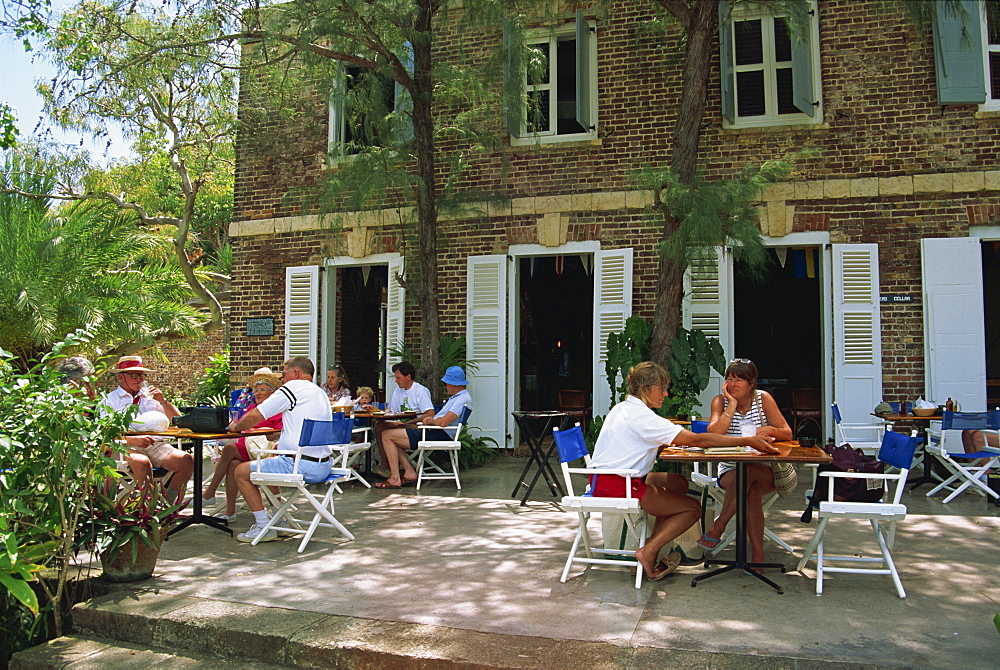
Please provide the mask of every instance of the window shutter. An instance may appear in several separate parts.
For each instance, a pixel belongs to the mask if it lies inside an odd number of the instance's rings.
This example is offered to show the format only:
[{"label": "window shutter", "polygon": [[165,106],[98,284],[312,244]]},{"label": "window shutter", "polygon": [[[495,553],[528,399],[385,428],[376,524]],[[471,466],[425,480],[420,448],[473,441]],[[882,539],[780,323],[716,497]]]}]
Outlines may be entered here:
[{"label": "window shutter", "polygon": [[[398,143],[406,143],[413,140],[414,134],[412,113],[413,107],[410,91],[397,82],[394,82],[394,111],[401,116],[398,138]],[[414,73],[414,60],[413,47],[409,41],[404,44],[405,50],[405,56],[402,60],[404,67],[412,77]]]},{"label": "window shutter", "polygon": [[592,97],[591,86],[591,53],[593,36],[591,28],[584,17],[582,10],[577,9],[576,17],[576,120],[586,131],[593,131],[595,127],[591,106]]},{"label": "window shutter", "polygon": [[345,120],[345,105],[346,83],[345,74],[342,68],[338,67],[338,72],[334,78],[328,106],[328,154],[340,156],[344,154],[344,136],[343,132]]},{"label": "window shutter", "polygon": [[[402,256],[388,261],[386,321],[386,343],[387,349],[401,347],[404,341],[405,313],[405,288],[396,280],[397,274],[402,275],[404,271],[404,262]],[[386,355],[386,363],[387,387],[393,376],[391,368],[395,363],[401,362],[401,358]]]},{"label": "window shutter", "polygon": [[[721,247],[693,257],[684,275],[684,298],[682,306],[682,323],[687,330],[700,330],[708,337],[717,338],[727,356],[736,355],[733,346],[733,279],[732,256]],[[709,384],[699,397],[701,405],[700,413],[707,416],[712,398],[722,392],[722,377],[712,369]]]},{"label": "window shutter", "polygon": [[496,440],[501,448],[507,444],[506,382],[507,378],[507,296],[506,283],[508,268],[507,255],[470,256],[467,260],[467,343],[469,359],[477,362],[478,370],[470,376],[469,390],[474,399],[478,426],[483,434]]},{"label": "window shutter", "polygon": [[515,29],[511,20],[505,19],[503,25],[503,49],[504,83],[503,91],[504,103],[504,118],[506,127],[511,136],[520,138],[525,115],[523,63],[521,57],[521,47],[520,40],[515,40]]},{"label": "window shutter", "polygon": [[720,26],[719,30],[720,54],[721,114],[727,122],[732,123],[736,122],[734,69],[733,50],[733,25],[730,19],[730,8],[728,2],[721,0],[719,4],[719,12]]},{"label": "window shutter", "polygon": [[319,291],[319,266],[305,266],[301,267],[286,267],[285,346],[285,358],[296,356],[306,356],[316,364],[318,351]]},{"label": "window shutter", "polygon": [[846,423],[863,423],[873,409],[882,399],[882,363],[879,292],[878,244],[835,244],[833,248],[834,348],[834,401],[837,402]]},{"label": "window shutter", "polygon": [[594,416],[606,414],[610,409],[612,392],[608,384],[605,367],[607,360],[607,338],[610,333],[622,331],[632,309],[633,248],[595,252],[594,316],[593,331],[593,359],[592,404]]},{"label": "window shutter", "polygon": [[815,98],[814,81],[812,31],[813,22],[810,22],[808,29],[801,34],[792,34],[792,102],[797,109],[811,118],[815,118],[818,107],[818,102]]},{"label": "window shutter", "polygon": [[980,23],[979,0],[959,0],[958,6],[951,3],[940,3],[935,6],[933,33],[938,99],[939,105],[954,104],[983,104],[986,100],[985,71]]}]

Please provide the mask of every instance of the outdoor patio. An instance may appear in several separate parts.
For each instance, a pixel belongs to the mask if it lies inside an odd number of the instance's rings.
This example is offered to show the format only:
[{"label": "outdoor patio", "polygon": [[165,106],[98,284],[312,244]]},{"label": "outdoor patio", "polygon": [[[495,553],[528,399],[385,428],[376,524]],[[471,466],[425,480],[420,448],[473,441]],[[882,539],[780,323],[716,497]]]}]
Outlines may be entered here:
[{"label": "outdoor patio", "polygon": [[[575,520],[559,509],[541,481],[525,508],[508,498],[524,461],[507,455],[497,462],[464,472],[461,494],[445,481],[425,484],[422,490],[380,491],[353,485],[337,500],[337,516],[358,538],[350,543],[320,531],[301,556],[295,552],[299,540],[290,538],[250,547],[205,526],[186,529],[165,544],[154,579],[139,584],[140,594],[115,592],[90,607],[133,610],[154,597],[159,617],[195,604],[245,604],[385,622],[400,622],[495,634],[610,643],[618,648],[674,650],[699,654],[693,658],[754,657],[784,657],[784,665],[826,661],[890,667],[995,667],[999,638],[991,620],[1000,608],[997,557],[1000,534],[1000,510],[977,495],[964,495],[948,505],[925,497],[926,487],[903,497],[910,514],[900,528],[894,554],[909,598],[900,600],[887,576],[829,575],[822,598],[815,595],[814,572],[768,575],[784,587],[783,596],[753,578],[733,572],[691,588],[689,579],[704,568],[687,566],[660,582],[646,581],[637,591],[625,569],[573,570],[566,585],[558,580],[572,538]],[[801,523],[803,481],[799,492],[779,502],[769,516],[769,527],[800,551],[816,526]],[[837,552],[861,536],[869,552],[867,526],[835,528],[828,536],[828,551]],[[399,654],[419,656],[433,652],[422,646],[408,651],[406,636],[384,641]],[[554,667],[527,653],[505,659],[509,667]],[[769,556],[793,568],[798,560],[769,544]],[[252,515],[244,511],[233,524],[238,533],[250,525]],[[712,663],[693,659],[694,667]]]}]

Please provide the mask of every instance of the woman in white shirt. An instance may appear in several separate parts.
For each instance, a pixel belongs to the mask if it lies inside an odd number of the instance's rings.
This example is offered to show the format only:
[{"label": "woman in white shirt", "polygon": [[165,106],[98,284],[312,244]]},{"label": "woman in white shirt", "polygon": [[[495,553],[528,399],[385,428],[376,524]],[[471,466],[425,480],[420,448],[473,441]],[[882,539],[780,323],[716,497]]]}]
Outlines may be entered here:
[{"label": "woman in white shirt", "polygon": [[[627,381],[628,397],[613,408],[606,417],[594,449],[591,468],[636,469],[640,473],[631,480],[633,497],[640,501],[640,507],[655,518],[652,534],[635,555],[649,579],[660,580],[679,566],[680,556],[675,551],[657,564],[657,558],[662,548],[698,521],[701,513],[700,504],[687,495],[687,480],[679,474],[651,472],[659,449],[663,445],[698,446],[702,447],[748,445],[764,453],[778,453],[765,437],[736,438],[708,433],[693,433],[656,414],[653,410],[662,406],[670,383],[669,373],[656,363],[644,362],[630,370]],[[617,475],[600,475],[595,478],[593,495],[607,497],[625,497],[625,478]]]}]

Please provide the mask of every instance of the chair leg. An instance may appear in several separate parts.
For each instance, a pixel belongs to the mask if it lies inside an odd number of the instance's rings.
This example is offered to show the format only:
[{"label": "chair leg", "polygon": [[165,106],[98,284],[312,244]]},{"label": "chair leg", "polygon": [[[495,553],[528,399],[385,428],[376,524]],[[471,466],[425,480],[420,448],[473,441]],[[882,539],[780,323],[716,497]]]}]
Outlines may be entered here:
[{"label": "chair leg", "polygon": [[[872,519],[871,523],[882,554],[885,566],[889,571],[900,598],[905,599],[906,595],[893,560],[885,538],[876,520]],[[890,525],[895,526],[894,521]]]},{"label": "chair leg", "polygon": [[816,550],[819,543],[822,537],[822,533],[825,529],[827,519],[820,519],[818,527],[809,543],[805,549],[803,555],[796,568],[796,571],[801,571],[805,566],[809,559]]},{"label": "chair leg", "polygon": [[452,466],[457,489],[461,491],[461,486],[459,478],[459,469],[458,452],[452,449],[449,453]]},{"label": "chair leg", "polygon": [[[587,516],[582,512],[578,512],[578,526],[575,538],[571,546],[570,552],[560,579],[560,583],[565,583],[582,539],[586,528]],[[585,542],[588,549],[588,555],[590,555],[589,548],[589,543]]]}]

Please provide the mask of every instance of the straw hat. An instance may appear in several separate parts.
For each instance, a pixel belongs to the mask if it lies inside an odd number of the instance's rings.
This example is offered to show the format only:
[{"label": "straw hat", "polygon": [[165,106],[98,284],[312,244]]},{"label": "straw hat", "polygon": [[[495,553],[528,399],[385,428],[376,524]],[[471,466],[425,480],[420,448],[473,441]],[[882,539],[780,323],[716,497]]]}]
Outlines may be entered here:
[{"label": "straw hat", "polygon": [[144,367],[142,358],[138,356],[122,356],[111,370],[117,374],[128,372],[154,372],[154,370]]},{"label": "straw hat", "polygon": [[279,388],[282,384],[281,379],[276,375],[265,368],[266,372],[256,371],[248,380],[247,387],[252,390],[257,383],[264,382],[270,385],[275,389]]}]

